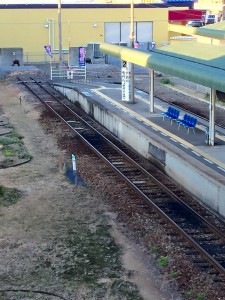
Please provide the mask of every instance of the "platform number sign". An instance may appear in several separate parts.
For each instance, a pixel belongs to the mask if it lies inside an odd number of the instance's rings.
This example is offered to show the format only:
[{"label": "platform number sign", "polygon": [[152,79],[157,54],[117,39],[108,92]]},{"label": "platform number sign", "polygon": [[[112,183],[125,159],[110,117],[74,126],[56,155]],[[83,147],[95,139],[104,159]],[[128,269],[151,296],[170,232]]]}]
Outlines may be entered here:
[{"label": "platform number sign", "polygon": [[122,88],[121,86],[122,92],[122,101],[125,101],[130,102],[131,100],[131,63],[126,61],[122,61],[121,68],[121,76]]}]

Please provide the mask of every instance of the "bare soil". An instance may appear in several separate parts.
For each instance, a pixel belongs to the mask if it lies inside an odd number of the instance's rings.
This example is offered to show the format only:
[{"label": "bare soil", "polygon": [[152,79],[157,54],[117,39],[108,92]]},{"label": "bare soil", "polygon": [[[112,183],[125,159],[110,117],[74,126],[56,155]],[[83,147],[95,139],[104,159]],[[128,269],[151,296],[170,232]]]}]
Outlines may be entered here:
[{"label": "bare soil", "polygon": [[[158,271],[154,258],[146,249],[143,244],[136,239],[126,224],[119,221],[117,212],[112,209],[108,197],[96,183],[96,178],[102,181],[102,173],[104,169],[98,161],[96,167],[96,157],[87,151],[83,151],[80,140],[71,136],[62,125],[52,119],[48,120],[47,115],[40,103],[36,99],[9,80],[1,81],[0,90],[0,106],[1,115],[12,125],[14,130],[24,137],[23,141],[27,152],[33,158],[25,163],[0,169],[0,186],[15,188],[23,194],[14,205],[0,207],[0,299],[104,299],[135,299],[158,300],[181,299],[172,280]],[[78,154],[77,159],[78,177],[87,183],[76,186],[70,182],[65,174],[71,162],[71,148]],[[95,183],[93,186],[89,173],[95,174]],[[20,104],[19,95],[23,96]],[[111,184],[106,179],[105,185]]]},{"label": "bare soil", "polygon": [[[182,251],[182,243],[174,243],[173,236],[168,235],[166,225],[150,212],[135,204],[138,199],[91,151],[61,123],[42,107],[38,101],[20,86],[12,82],[17,74],[10,74],[0,85],[0,117],[11,125],[0,125],[0,134],[8,136],[5,130],[16,132],[23,137],[23,150],[33,158],[25,163],[17,164],[18,157],[14,157],[9,168],[0,168],[0,186],[17,189],[22,195],[17,202],[6,206],[0,206],[0,299],[72,299],[149,300],[179,300],[183,299],[196,300],[225,300],[224,287],[214,282],[212,275],[201,272],[192,262],[189,256]],[[120,72],[111,66],[89,65],[87,77],[94,81],[116,82],[120,80]],[[185,94],[160,84],[160,78],[156,78],[156,91],[158,96],[170,95],[171,99],[182,99],[185,105],[201,108],[208,105],[191,97],[189,92]],[[77,176],[72,178],[67,175],[72,166],[71,157],[72,152],[77,158]],[[138,86],[142,89],[148,91],[149,82],[147,76]],[[0,163],[6,158],[0,155]],[[168,265],[162,265],[168,258]],[[45,75],[41,74],[43,81]]]}]

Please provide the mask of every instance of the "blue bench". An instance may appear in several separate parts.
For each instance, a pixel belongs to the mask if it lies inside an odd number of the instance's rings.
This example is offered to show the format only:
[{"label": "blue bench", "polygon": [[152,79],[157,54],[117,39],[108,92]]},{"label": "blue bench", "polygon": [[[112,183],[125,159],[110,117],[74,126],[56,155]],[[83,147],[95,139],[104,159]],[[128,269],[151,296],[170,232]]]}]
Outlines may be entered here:
[{"label": "blue bench", "polygon": [[177,120],[179,117],[180,111],[174,108],[170,107],[168,107],[167,111],[160,114],[164,115],[163,116],[163,120],[164,120],[164,116],[165,117],[171,120],[171,125],[173,120]]},{"label": "blue bench", "polygon": [[189,134],[189,129],[192,128],[194,133],[195,133],[194,127],[195,128],[197,124],[197,119],[187,114],[184,115],[182,120],[176,120],[176,121],[178,125],[178,131],[180,126],[181,125],[188,129],[188,131],[187,131]]}]

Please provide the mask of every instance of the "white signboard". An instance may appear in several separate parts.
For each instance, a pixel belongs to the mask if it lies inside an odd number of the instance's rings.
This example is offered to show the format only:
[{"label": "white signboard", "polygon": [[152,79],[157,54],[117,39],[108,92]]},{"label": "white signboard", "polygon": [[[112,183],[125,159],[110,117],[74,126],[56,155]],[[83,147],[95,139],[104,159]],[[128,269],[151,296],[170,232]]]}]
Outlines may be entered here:
[{"label": "white signboard", "polygon": [[122,93],[122,101],[132,102],[131,101],[131,63],[126,61],[122,61],[121,73]]}]

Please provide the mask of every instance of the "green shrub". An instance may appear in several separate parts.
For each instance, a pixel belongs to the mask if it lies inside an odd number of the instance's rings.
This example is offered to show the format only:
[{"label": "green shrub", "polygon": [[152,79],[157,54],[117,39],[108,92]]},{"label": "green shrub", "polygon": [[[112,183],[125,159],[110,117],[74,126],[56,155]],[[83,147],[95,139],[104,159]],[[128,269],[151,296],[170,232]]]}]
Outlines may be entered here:
[{"label": "green shrub", "polygon": [[167,256],[161,256],[159,259],[159,264],[161,267],[165,267],[168,266],[169,262],[169,257]]}]

